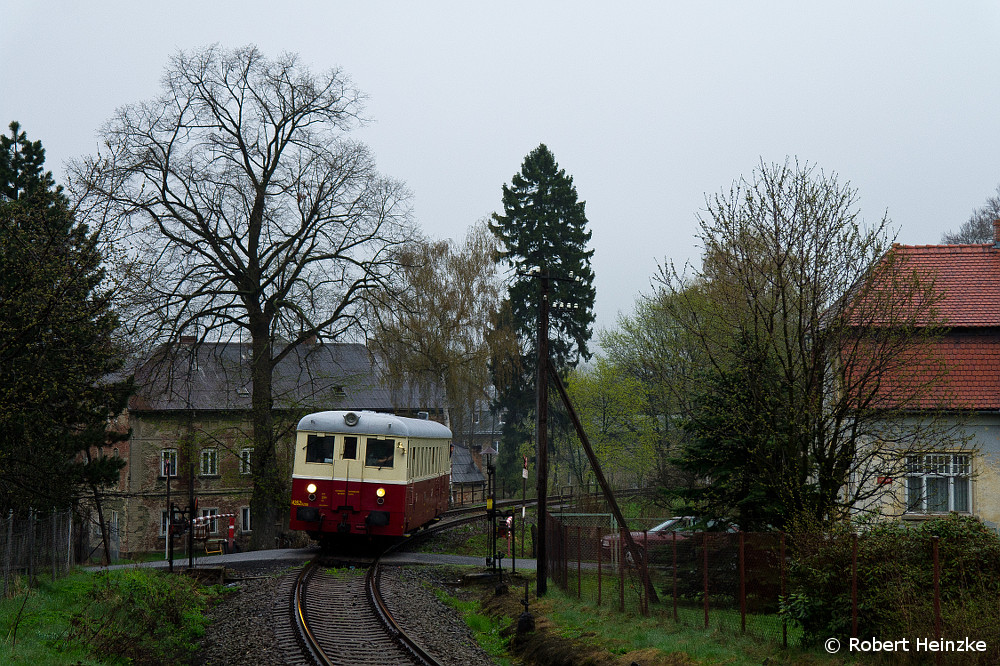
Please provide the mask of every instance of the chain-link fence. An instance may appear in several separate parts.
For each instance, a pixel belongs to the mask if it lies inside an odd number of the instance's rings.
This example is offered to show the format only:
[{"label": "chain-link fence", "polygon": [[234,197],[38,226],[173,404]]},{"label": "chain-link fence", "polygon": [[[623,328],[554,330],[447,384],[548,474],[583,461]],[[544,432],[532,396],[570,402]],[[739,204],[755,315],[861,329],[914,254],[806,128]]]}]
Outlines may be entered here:
[{"label": "chain-link fence", "polygon": [[[650,531],[651,522],[628,533],[615,527],[608,514],[580,513],[551,514],[547,522],[548,571],[553,582],[566,592],[597,605],[640,614],[652,614],[694,627],[748,634],[786,646],[802,643],[803,632],[845,638],[881,632],[901,637],[982,636],[1000,643],[996,600],[1000,591],[1000,581],[993,573],[1000,570],[999,552],[991,540],[971,540],[967,533],[955,533],[946,538],[904,530],[888,539],[883,533],[798,535],[794,540],[784,533],[704,532],[687,529]],[[806,604],[803,624],[788,621],[796,612],[796,604]],[[783,599],[791,614],[778,613]]]},{"label": "chain-link fence", "polygon": [[616,528],[608,514],[579,514],[552,515],[547,524],[547,545],[550,576],[560,588],[583,599],[619,610],[644,614],[654,612],[693,627],[714,627],[751,634],[786,645],[797,640],[797,634],[779,614],[779,601],[786,590],[787,576],[784,536],[776,533],[651,531],[645,529],[629,532],[636,550],[630,550],[626,533]]},{"label": "chain-link fence", "polygon": [[11,510],[0,522],[0,568],[3,580],[3,592],[5,597],[13,595],[15,579],[23,579],[30,585],[43,575],[50,575],[54,581],[57,576],[66,574],[75,563],[74,552],[73,516],[71,510],[44,512],[29,510],[27,514],[18,516]]}]

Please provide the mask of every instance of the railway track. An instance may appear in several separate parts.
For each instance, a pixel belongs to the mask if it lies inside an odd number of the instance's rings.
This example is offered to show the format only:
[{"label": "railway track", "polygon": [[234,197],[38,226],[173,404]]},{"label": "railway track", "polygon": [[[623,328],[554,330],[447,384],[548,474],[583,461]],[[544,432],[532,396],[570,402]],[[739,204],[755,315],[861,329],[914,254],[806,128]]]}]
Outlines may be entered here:
[{"label": "railway track", "polygon": [[376,562],[366,570],[328,569],[319,562],[313,562],[304,567],[294,583],[293,604],[300,645],[304,647],[300,663],[343,666],[378,664],[413,664],[433,666],[439,664],[399,628],[378,592],[379,567]]},{"label": "railway track", "polygon": [[[423,666],[436,666],[440,663],[401,627],[382,595],[381,588],[382,565],[377,557],[368,568],[329,568],[319,559],[304,566],[296,578],[289,577],[282,592],[291,602],[283,634],[293,634],[297,655],[289,658],[289,663],[346,666],[374,664],[417,664]],[[286,652],[293,647],[285,640]]]},{"label": "railway track", "polygon": [[[380,589],[382,567],[379,556],[372,561],[367,570],[353,569],[329,569],[318,559],[304,566],[297,577],[286,577],[279,589],[280,598],[289,600],[288,612],[278,615],[275,629],[285,650],[286,663],[294,665],[355,666],[394,664],[415,664],[425,666],[437,666],[442,663],[429,653],[402,628],[383,598]],[[444,514],[439,522],[414,534],[410,538],[386,550],[383,555],[458,525],[483,519],[486,513],[485,506],[457,508]],[[497,502],[497,508],[521,505],[520,499]]]},{"label": "railway track", "polygon": [[[287,577],[279,591],[283,598],[290,599],[290,606],[275,628],[284,647],[289,664],[318,664],[324,666],[353,666],[393,664],[415,664],[423,666],[437,666],[442,663],[424,649],[418,641],[406,632],[395,617],[382,595],[381,586],[381,556],[374,559],[367,569],[329,569],[319,558],[304,566],[296,578]],[[464,512],[418,533],[417,540],[461,524],[482,519],[482,515],[472,512]],[[385,551],[384,555],[413,542],[412,538]]]}]

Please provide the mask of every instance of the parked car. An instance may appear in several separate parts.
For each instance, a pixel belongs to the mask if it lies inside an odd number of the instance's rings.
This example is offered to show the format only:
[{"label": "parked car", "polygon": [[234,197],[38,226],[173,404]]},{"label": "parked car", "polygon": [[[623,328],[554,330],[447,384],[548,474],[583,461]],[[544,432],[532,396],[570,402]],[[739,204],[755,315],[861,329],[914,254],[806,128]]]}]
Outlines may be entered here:
[{"label": "parked car", "polygon": [[[707,531],[722,532],[738,532],[738,526],[714,520],[705,520],[690,516],[682,516],[668,519],[657,525],[645,531],[637,530],[630,531],[630,535],[642,554],[647,547],[650,551],[660,549],[674,542],[682,542],[690,539],[695,532]],[[601,541],[602,551],[606,559],[613,559],[619,547],[620,535],[616,533],[603,536]],[[626,553],[626,562],[632,563],[631,553]]]}]

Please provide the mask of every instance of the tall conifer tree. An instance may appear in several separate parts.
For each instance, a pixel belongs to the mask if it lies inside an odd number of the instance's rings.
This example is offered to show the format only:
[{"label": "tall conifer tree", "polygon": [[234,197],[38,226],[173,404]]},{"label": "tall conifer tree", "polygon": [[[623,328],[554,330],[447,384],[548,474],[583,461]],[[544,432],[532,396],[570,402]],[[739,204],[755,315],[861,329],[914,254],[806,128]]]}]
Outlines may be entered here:
[{"label": "tall conifer tree", "polygon": [[116,479],[124,461],[98,454],[96,448],[108,443],[108,418],[123,410],[131,387],[128,380],[108,382],[106,377],[120,370],[123,362],[112,337],[118,322],[110,308],[110,295],[100,288],[104,276],[97,236],[75,220],[67,200],[49,172],[43,171],[44,151],[39,141],[30,142],[17,123],[10,123],[11,136],[0,136],[0,378],[0,505],[1,509],[65,507],[83,492],[93,492]]},{"label": "tall conifer tree", "polygon": [[[529,275],[533,270],[546,271],[550,277],[549,302],[571,304],[568,308],[550,309],[549,354],[558,368],[569,368],[590,357],[588,345],[592,332],[595,291],[591,265],[592,249],[587,249],[592,234],[587,228],[585,202],[579,201],[572,177],[559,167],[552,153],[543,143],[525,157],[520,172],[512,177],[511,184],[503,186],[503,214],[493,214],[490,228],[500,243],[499,260],[513,270],[508,294],[509,308],[506,324],[512,327],[521,341],[522,356],[514,362],[499,361],[494,368],[494,380],[498,390],[498,405],[506,414],[504,438],[510,445],[527,439],[526,417],[534,411],[533,371],[536,366],[539,282]],[[502,448],[499,463],[501,474],[516,473],[516,451],[509,445]]]}]

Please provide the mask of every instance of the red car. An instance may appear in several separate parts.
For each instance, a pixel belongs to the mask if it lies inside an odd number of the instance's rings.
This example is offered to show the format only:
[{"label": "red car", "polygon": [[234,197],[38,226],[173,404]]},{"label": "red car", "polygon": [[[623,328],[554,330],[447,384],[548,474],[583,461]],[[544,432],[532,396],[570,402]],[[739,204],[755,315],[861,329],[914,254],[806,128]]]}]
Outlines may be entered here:
[{"label": "red car", "polygon": [[[653,549],[668,546],[673,542],[680,542],[691,538],[695,531],[717,531],[736,532],[739,528],[735,525],[722,523],[714,520],[704,521],[692,516],[672,517],[646,531],[630,531],[630,535],[641,552],[646,547]],[[607,558],[614,559],[619,547],[620,534],[609,534],[602,537],[602,551]],[[632,563],[631,553],[626,553],[626,562]]]}]

